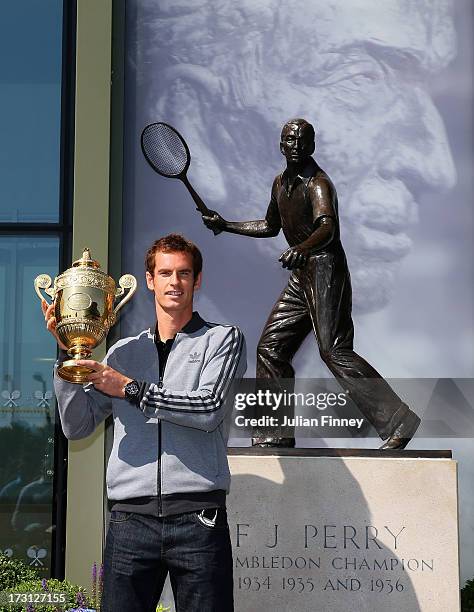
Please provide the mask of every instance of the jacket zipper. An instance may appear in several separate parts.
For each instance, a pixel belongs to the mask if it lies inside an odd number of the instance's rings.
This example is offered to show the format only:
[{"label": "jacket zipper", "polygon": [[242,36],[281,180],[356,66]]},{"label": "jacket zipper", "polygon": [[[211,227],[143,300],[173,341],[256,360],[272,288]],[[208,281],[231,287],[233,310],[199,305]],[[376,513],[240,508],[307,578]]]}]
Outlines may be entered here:
[{"label": "jacket zipper", "polygon": [[[158,465],[157,474],[158,496],[158,514],[161,518],[162,514],[162,495],[161,462],[162,436],[161,427],[161,421],[162,420],[158,419]],[[163,385],[161,377],[159,383],[159,387],[160,389]]]},{"label": "jacket zipper", "polygon": [[[161,466],[162,444],[162,424],[160,419],[158,419],[158,465],[157,474],[158,496],[158,513],[161,518],[162,515],[162,470]],[[158,386],[160,390],[163,386],[163,379],[170,355],[171,351],[174,347],[172,346],[161,375],[159,377],[159,381]],[[176,334],[174,344],[176,341],[178,334]]]},{"label": "jacket zipper", "polygon": [[[162,514],[162,489],[161,466],[162,442],[162,428],[161,419],[158,419],[158,451],[157,474],[158,502],[158,514],[161,518]],[[158,386],[160,390],[163,386],[162,375],[160,374]]]}]

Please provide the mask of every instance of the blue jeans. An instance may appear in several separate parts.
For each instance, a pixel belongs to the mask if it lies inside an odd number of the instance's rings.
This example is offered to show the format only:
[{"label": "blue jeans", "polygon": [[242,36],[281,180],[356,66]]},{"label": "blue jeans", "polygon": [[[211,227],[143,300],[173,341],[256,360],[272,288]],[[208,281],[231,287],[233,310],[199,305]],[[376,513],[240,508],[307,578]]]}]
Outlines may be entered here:
[{"label": "blue jeans", "polygon": [[155,612],[168,571],[174,595],[177,612],[233,612],[233,574],[232,553],[226,513],[224,509],[188,513],[161,518],[113,510],[111,514],[104,556],[104,589],[101,612]]}]

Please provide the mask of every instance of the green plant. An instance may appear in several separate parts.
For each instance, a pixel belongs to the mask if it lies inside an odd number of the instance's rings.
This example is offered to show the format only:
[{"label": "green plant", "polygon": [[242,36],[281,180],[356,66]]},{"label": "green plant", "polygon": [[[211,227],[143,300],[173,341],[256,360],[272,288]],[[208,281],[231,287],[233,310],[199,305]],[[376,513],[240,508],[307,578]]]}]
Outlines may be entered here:
[{"label": "green plant", "polygon": [[11,589],[16,586],[19,582],[37,579],[38,575],[37,571],[31,568],[21,561],[16,559],[10,558],[0,552],[0,591],[3,590]]},{"label": "green plant", "polygon": [[[43,593],[47,592],[54,593],[66,593],[66,602],[61,607],[51,605],[39,604],[35,604],[22,608],[22,612],[63,612],[75,607],[79,604],[85,607],[89,607],[89,601],[85,589],[66,580],[62,581],[55,579],[41,580],[37,579],[20,582],[8,590],[14,593]],[[1,606],[0,612],[9,612],[14,609],[6,606]],[[14,608],[17,612],[19,608]]]},{"label": "green plant", "polygon": [[461,591],[461,608],[462,612],[474,612],[474,578],[467,581],[465,585]]}]

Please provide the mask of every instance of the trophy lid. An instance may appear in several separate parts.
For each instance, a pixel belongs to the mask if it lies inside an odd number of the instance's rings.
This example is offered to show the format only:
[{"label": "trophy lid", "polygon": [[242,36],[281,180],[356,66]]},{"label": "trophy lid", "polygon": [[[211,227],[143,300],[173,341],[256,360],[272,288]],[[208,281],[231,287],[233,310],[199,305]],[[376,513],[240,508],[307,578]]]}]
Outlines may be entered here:
[{"label": "trophy lid", "polygon": [[81,258],[73,262],[71,267],[55,278],[54,285],[56,290],[61,290],[67,287],[95,287],[115,295],[116,287],[114,279],[101,269],[98,261],[92,259],[90,249],[85,247]]},{"label": "trophy lid", "polygon": [[81,258],[73,262],[72,267],[84,267],[89,268],[100,269],[100,265],[98,261],[92,259],[91,257],[90,248],[84,248],[83,253]]}]

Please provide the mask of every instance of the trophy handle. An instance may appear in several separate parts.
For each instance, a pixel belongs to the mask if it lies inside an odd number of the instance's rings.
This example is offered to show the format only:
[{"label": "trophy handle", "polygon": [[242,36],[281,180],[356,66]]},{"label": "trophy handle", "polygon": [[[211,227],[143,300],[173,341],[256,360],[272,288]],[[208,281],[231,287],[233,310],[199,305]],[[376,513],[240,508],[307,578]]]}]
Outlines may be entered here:
[{"label": "trophy handle", "polygon": [[118,283],[120,287],[116,290],[115,297],[119,297],[123,295],[127,289],[130,289],[128,293],[117,305],[114,309],[114,315],[127,303],[135,292],[137,288],[137,283],[136,279],[133,275],[129,274],[125,274],[119,279]]},{"label": "trophy handle", "polygon": [[51,287],[52,283],[52,280],[50,276],[46,274],[41,274],[35,278],[34,284],[35,290],[37,294],[41,301],[45,299],[40,290],[43,289],[47,295],[48,295],[54,300],[55,295],[55,291],[54,287]]}]

